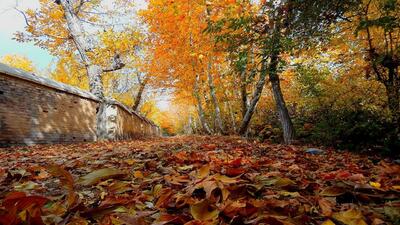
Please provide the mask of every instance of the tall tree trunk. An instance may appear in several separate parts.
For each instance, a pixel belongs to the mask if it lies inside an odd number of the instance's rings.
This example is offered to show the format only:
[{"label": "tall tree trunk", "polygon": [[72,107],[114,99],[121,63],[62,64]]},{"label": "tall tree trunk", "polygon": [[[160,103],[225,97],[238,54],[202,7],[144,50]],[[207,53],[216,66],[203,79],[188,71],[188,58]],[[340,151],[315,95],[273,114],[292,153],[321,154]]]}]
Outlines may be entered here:
[{"label": "tall tree trunk", "polygon": [[125,65],[121,62],[118,54],[115,55],[114,60],[112,67],[108,68],[103,68],[95,63],[91,60],[87,53],[93,51],[92,40],[85,35],[83,27],[81,22],[77,16],[72,2],[69,0],[60,0],[56,2],[60,4],[64,12],[64,15],[69,33],[80,55],[81,59],[85,66],[89,82],[90,92],[100,99],[100,104],[97,110],[96,130],[96,134],[98,139],[108,139],[108,133],[106,127],[107,118],[106,113],[107,104],[105,101],[104,93],[104,89],[101,76],[103,72],[108,72],[117,70],[122,68]]},{"label": "tall tree trunk", "polygon": [[212,68],[211,59],[210,60],[208,63],[208,70],[207,74],[208,80],[208,84],[210,91],[211,99],[214,106],[215,111],[216,129],[218,133],[224,133],[224,129],[223,122],[221,116],[220,107],[219,107],[217,98],[215,88],[211,71]]},{"label": "tall tree trunk", "polygon": [[190,114],[188,119],[188,123],[186,127],[185,132],[187,134],[193,134],[192,119],[192,115]]},{"label": "tall tree trunk", "polygon": [[199,74],[196,74],[195,82],[194,84],[194,88],[193,92],[195,97],[197,101],[197,109],[200,122],[201,125],[204,132],[208,133],[206,134],[210,134],[212,133],[211,130],[208,125],[206,120],[203,108],[201,103],[201,99],[199,91],[199,86],[200,78]]},{"label": "tall tree trunk", "polygon": [[[393,123],[397,126],[396,129],[396,133],[400,133],[400,85],[397,78],[396,74],[393,74],[388,76],[393,78],[391,82],[384,82],[388,100],[388,106],[392,116]],[[395,73],[394,69],[393,71],[389,71],[389,73]]]},{"label": "tall tree trunk", "polygon": [[139,78],[139,81],[140,85],[137,95],[136,94],[134,105],[133,104],[132,108],[135,112],[138,108],[141,102],[141,101],[145,87],[146,86],[148,81],[148,77],[146,77],[141,83]]},{"label": "tall tree trunk", "polygon": [[101,99],[104,99],[104,92],[101,77],[102,72],[103,72],[101,67],[93,63],[87,54],[87,52],[92,51],[91,40],[84,34],[84,30],[80,20],[76,16],[73,5],[70,1],[66,0],[59,0],[60,3],[63,9],[69,32],[77,48],[83,62],[86,68],[87,73],[89,80],[89,85],[91,93],[92,93]]},{"label": "tall tree trunk", "polygon": [[260,77],[258,81],[251,100],[244,117],[243,117],[239,130],[239,134],[242,135],[246,135],[250,121],[252,117],[257,104],[261,96],[262,91],[265,85],[266,80],[267,66],[267,61],[268,60],[263,57],[262,62],[262,68],[260,73]]},{"label": "tall tree trunk", "polygon": [[88,40],[83,31],[83,27],[81,23],[75,14],[73,5],[67,0],[59,0],[60,3],[63,9],[69,32],[77,48],[83,62],[85,66],[89,82],[90,92],[92,93],[101,100],[100,104],[97,110],[96,123],[96,135],[99,140],[107,138],[106,121],[106,111],[107,105],[103,103],[104,99],[104,90],[101,75],[103,71],[101,67],[93,63],[87,54],[92,49],[90,40]]},{"label": "tall tree trunk", "polygon": [[[236,125],[235,116],[233,111],[232,106],[230,103],[230,101],[225,101],[226,107],[229,114],[231,120],[231,124],[233,132],[234,133],[235,133],[237,129]],[[228,99],[229,99],[225,89],[224,95],[225,93],[225,98]]]},{"label": "tall tree trunk", "polygon": [[293,125],[287,108],[284,99],[280,86],[280,82],[279,77],[277,72],[279,60],[278,55],[275,54],[271,56],[271,60],[269,70],[269,77],[271,84],[273,93],[279,116],[283,131],[283,135],[285,144],[291,144],[294,138],[295,134]]},{"label": "tall tree trunk", "polygon": [[246,72],[246,68],[245,68],[241,71],[240,76],[240,86],[241,102],[242,114],[242,118],[244,118],[247,112],[248,107],[247,98],[247,85]]}]

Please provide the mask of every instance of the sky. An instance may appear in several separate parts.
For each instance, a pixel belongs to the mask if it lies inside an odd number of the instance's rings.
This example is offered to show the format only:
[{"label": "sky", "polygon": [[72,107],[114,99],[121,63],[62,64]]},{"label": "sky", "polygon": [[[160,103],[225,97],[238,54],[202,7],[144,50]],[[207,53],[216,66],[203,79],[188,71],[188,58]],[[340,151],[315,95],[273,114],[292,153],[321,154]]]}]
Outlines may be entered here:
[{"label": "sky", "polygon": [[[15,54],[22,55],[26,56],[33,61],[35,66],[40,70],[45,70],[52,61],[54,57],[45,50],[33,45],[33,43],[20,43],[11,39],[14,37],[14,33],[18,31],[23,31],[25,24],[23,16],[14,9],[13,8],[16,4],[16,0],[0,0],[0,58],[8,54]],[[39,4],[37,0],[18,0],[18,8],[22,9],[33,8],[37,8]]]}]

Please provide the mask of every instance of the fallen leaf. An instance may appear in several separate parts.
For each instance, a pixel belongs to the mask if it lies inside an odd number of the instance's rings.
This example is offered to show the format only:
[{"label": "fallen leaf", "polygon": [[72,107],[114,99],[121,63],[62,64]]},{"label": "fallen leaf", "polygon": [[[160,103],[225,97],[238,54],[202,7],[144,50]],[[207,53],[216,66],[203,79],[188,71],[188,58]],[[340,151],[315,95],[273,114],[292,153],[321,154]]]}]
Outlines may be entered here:
[{"label": "fallen leaf", "polygon": [[333,214],[333,218],[347,225],[367,225],[367,224],[364,220],[364,218],[361,212],[358,210],[354,208],[348,210],[347,211],[335,213]]},{"label": "fallen leaf", "polygon": [[377,189],[381,188],[381,184],[378,182],[369,182],[370,185],[375,188],[379,188]]},{"label": "fallen leaf", "polygon": [[135,171],[134,173],[134,177],[137,178],[143,178],[144,177],[142,172],[140,171]]},{"label": "fallen leaf", "polygon": [[39,184],[32,181],[27,181],[27,182],[20,184],[14,186],[14,189],[17,191],[24,191],[33,190],[40,187],[40,185]]},{"label": "fallen leaf", "polygon": [[318,200],[319,207],[321,208],[322,215],[329,217],[332,215],[332,209],[333,205],[332,202],[331,202],[325,198],[322,198]]},{"label": "fallen leaf", "polygon": [[210,166],[208,165],[204,165],[206,166],[201,167],[198,172],[197,176],[199,179],[203,179],[209,175],[210,173]]},{"label": "fallen leaf", "polygon": [[74,180],[71,174],[59,165],[53,164],[48,167],[49,172],[60,180],[62,185],[68,192],[67,198],[66,201],[67,205],[67,209],[72,208],[78,201],[79,196],[75,193],[74,184]]},{"label": "fallen leaf", "polygon": [[124,160],[125,162],[126,163],[129,165],[133,165],[136,161],[135,159],[128,159]]},{"label": "fallen leaf", "polygon": [[225,184],[234,184],[238,182],[239,182],[239,177],[241,176],[235,177],[228,177],[224,175],[218,174],[217,173],[214,177],[215,180],[221,182]]},{"label": "fallen leaf", "polygon": [[205,200],[191,206],[190,209],[191,214],[194,219],[204,221],[212,221],[217,219],[219,214],[219,212],[217,209],[213,209],[206,199]]},{"label": "fallen leaf", "polygon": [[336,224],[329,219],[325,221],[320,225],[334,225]]},{"label": "fallen leaf", "polygon": [[113,177],[120,176],[125,174],[124,172],[118,169],[110,168],[104,168],[102,169],[96,170],[80,178],[78,182],[79,183],[85,186],[88,186],[93,185],[101,181],[101,180],[108,179]]},{"label": "fallen leaf", "polygon": [[333,186],[329,186],[331,187],[328,187],[322,190],[320,193],[321,196],[334,197],[336,197],[342,195],[346,193],[346,190],[342,189],[344,188]]},{"label": "fallen leaf", "polygon": [[290,179],[288,178],[277,178],[277,179],[273,185],[277,187],[284,187],[292,185],[296,185],[296,183]]}]

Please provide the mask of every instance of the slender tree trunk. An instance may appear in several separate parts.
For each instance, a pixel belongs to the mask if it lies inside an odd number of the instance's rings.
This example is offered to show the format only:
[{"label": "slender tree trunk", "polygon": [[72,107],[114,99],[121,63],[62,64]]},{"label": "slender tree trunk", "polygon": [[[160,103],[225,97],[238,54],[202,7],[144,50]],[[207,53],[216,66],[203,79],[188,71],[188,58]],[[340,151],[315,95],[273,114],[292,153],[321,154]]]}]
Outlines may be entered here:
[{"label": "slender tree trunk", "polygon": [[232,106],[229,101],[227,101],[225,102],[227,110],[229,114],[231,122],[231,126],[232,126],[233,133],[235,133],[237,129],[235,120],[235,116],[233,112]]},{"label": "slender tree trunk", "polygon": [[141,102],[141,101],[145,87],[146,86],[148,81],[148,77],[147,77],[143,80],[145,81],[140,82],[140,85],[137,95],[136,94],[134,105],[133,104],[132,108],[135,112],[138,108]]},{"label": "slender tree trunk", "polygon": [[221,117],[221,113],[220,108],[218,104],[218,100],[216,94],[215,87],[213,82],[213,78],[211,72],[211,58],[210,61],[208,63],[208,70],[207,74],[208,80],[208,84],[210,91],[211,99],[214,106],[215,111],[216,129],[218,133],[224,133],[224,129],[223,122]]},{"label": "slender tree trunk", "polygon": [[188,134],[193,134],[192,121],[192,116],[190,113],[188,120],[187,128],[186,129],[185,133]]},{"label": "slender tree trunk", "polygon": [[202,126],[203,131],[207,133],[207,134],[211,134],[212,133],[210,128],[209,127],[205,118],[205,116],[203,108],[201,103],[201,99],[199,91],[199,86],[200,78],[199,74],[196,74],[196,77],[194,85],[194,95],[197,101],[197,109],[201,126]]},{"label": "slender tree trunk", "polygon": [[294,138],[295,134],[293,125],[287,108],[284,99],[280,86],[280,82],[277,70],[279,59],[277,55],[272,55],[271,58],[270,66],[269,71],[269,77],[271,84],[274,97],[282,127],[283,131],[283,135],[285,144],[291,144]]},{"label": "slender tree trunk", "polygon": [[243,69],[240,74],[240,88],[241,102],[242,114],[242,118],[244,118],[247,112],[248,107],[247,98],[247,84],[246,73],[246,69]]},{"label": "slender tree trunk", "polygon": [[388,101],[388,106],[391,113],[392,114],[393,122],[397,127],[396,130],[397,133],[399,133],[400,127],[400,88],[394,83],[389,83],[391,84],[386,83],[385,85]]},{"label": "slender tree trunk", "polygon": [[244,117],[243,117],[239,130],[239,134],[242,135],[246,135],[250,121],[252,117],[257,104],[261,96],[262,91],[265,85],[266,80],[267,64],[267,59],[263,58],[262,61],[262,68],[260,73],[260,77],[258,81],[251,100]]}]

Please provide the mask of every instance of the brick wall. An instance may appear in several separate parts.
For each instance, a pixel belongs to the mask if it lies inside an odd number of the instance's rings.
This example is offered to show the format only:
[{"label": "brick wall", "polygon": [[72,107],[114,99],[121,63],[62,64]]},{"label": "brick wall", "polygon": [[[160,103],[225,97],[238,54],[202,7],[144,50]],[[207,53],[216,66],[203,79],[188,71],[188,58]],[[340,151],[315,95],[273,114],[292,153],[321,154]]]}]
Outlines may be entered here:
[{"label": "brick wall", "polygon": [[[5,146],[19,144],[64,143],[92,141],[96,141],[96,109],[100,104],[98,99],[90,93],[52,80],[27,73],[23,71],[0,64],[0,146]],[[107,124],[110,139],[122,139],[133,138],[141,136],[159,135],[158,127],[120,103],[110,99],[107,113],[108,117]]]}]

